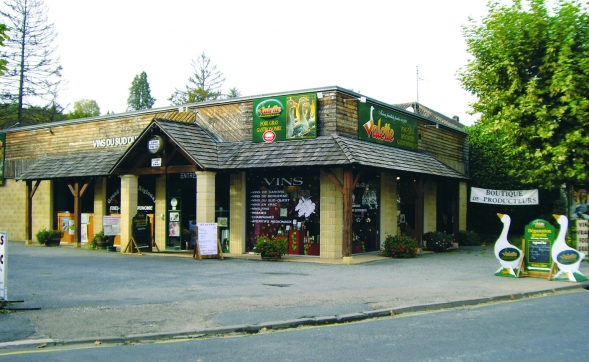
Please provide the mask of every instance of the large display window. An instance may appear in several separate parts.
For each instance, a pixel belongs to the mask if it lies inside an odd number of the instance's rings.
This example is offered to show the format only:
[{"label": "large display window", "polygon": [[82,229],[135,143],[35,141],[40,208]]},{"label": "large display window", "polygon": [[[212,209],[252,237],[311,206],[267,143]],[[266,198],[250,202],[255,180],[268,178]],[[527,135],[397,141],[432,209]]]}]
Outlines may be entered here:
[{"label": "large display window", "polygon": [[246,243],[246,252],[252,252],[259,237],[265,236],[272,238],[287,238],[288,254],[301,255],[319,255],[320,249],[319,206],[320,186],[319,171],[278,171],[271,170],[259,172],[249,172],[247,184],[248,196],[248,237]]}]

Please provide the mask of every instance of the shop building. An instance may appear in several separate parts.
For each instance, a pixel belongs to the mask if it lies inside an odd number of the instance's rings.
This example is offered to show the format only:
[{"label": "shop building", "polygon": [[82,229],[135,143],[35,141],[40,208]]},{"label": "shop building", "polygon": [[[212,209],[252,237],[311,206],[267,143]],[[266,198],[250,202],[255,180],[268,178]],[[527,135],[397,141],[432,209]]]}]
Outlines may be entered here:
[{"label": "shop building", "polygon": [[147,228],[140,238],[146,247],[175,251],[191,249],[195,243],[191,232],[197,223],[219,223],[224,250],[233,255],[252,251],[258,237],[282,235],[289,237],[289,254],[314,255],[323,258],[346,258],[356,253],[378,251],[387,235],[405,232],[420,240],[423,233],[437,230],[455,233],[466,228],[466,181],[468,177],[468,137],[459,122],[432,111],[434,116],[422,116],[424,107],[418,104],[390,105],[338,87],[326,87],[299,91],[214,101],[1,130],[4,169],[0,189],[1,230],[7,231],[11,240],[32,240],[36,231],[45,228],[66,230],[63,241],[86,242],[114,216],[119,217],[119,235],[114,242],[124,251],[133,233],[134,220],[142,217]]}]

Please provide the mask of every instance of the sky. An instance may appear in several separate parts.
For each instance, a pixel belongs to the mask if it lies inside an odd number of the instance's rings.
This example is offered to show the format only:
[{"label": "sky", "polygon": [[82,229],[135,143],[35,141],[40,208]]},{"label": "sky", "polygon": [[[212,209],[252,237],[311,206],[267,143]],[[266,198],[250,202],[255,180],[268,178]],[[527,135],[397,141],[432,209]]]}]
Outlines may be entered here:
[{"label": "sky", "polygon": [[129,89],[134,77],[145,70],[152,94],[157,99],[154,108],[172,105],[168,99],[175,89],[184,89],[192,72],[191,61],[204,52],[225,78],[222,92],[236,87],[244,97],[321,87],[337,86],[353,90],[373,99],[392,104],[416,101],[449,117],[458,116],[463,124],[472,125],[479,117],[467,114],[474,97],[461,88],[456,74],[469,60],[462,31],[469,17],[479,20],[487,13],[486,0],[362,0],[300,0],[294,1],[240,0],[45,0],[49,19],[58,34],[55,40],[56,52],[63,67],[62,78],[68,82],[59,95],[57,102],[71,110],[74,102],[81,99],[94,99],[104,115],[109,110],[116,113],[125,112]]}]

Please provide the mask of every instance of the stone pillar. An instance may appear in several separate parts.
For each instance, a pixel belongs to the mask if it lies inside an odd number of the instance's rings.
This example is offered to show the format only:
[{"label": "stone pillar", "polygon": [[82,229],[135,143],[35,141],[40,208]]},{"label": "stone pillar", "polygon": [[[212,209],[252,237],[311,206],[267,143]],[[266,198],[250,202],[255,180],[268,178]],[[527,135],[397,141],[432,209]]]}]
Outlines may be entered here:
[{"label": "stone pillar", "polygon": [[381,172],[381,186],[380,215],[380,245],[381,249],[388,234],[392,236],[397,235],[397,195],[398,197],[396,174],[392,172]]},{"label": "stone pillar", "polygon": [[436,182],[430,179],[426,179],[424,183],[424,215],[423,232],[426,233],[432,231],[436,231],[437,223],[437,186]]},{"label": "stone pillar", "polygon": [[121,212],[120,235],[121,238],[120,243],[121,251],[125,250],[132,236],[132,220],[137,212],[138,192],[138,176],[132,175],[123,175],[121,178]]},{"label": "stone pillar", "polygon": [[[333,259],[338,259],[343,257],[342,250],[343,228],[343,195],[336,187],[328,176],[321,170],[320,183],[320,258]],[[336,169],[331,170],[338,180],[343,181],[343,170],[340,168]]]},{"label": "stone pillar", "polygon": [[[37,241],[35,234],[40,230],[46,228],[50,230],[54,229],[54,222],[58,221],[53,219],[55,218],[53,207],[54,187],[54,180],[45,180],[40,182],[39,187],[38,187],[32,200],[32,238],[35,243]],[[61,227],[61,225],[57,225],[58,231]],[[23,221],[26,216],[23,213]],[[68,211],[73,212],[73,209]]]},{"label": "stone pillar", "polygon": [[[96,178],[94,181],[94,203],[93,212],[94,216],[93,223],[93,229],[95,234],[99,232],[104,229],[103,222],[103,216],[107,216],[107,195],[106,178],[102,177],[103,178]],[[88,239],[91,241],[94,235],[88,235]]]},{"label": "stone pillar", "polygon": [[216,222],[215,215],[215,180],[216,172],[208,171],[196,171],[197,183],[196,203],[197,211],[197,223],[212,223]]},{"label": "stone pillar", "polygon": [[163,174],[156,177],[155,194],[156,201],[155,204],[154,226],[155,230],[155,234],[154,236],[155,242],[158,247],[160,251],[165,250],[165,242],[167,230],[166,219],[166,209],[167,205],[166,192],[166,176],[167,175]]},{"label": "stone pillar", "polygon": [[467,201],[468,203],[467,196],[467,183],[464,181],[460,181],[459,184],[458,206],[459,210],[459,230],[467,230]]},{"label": "stone pillar", "polygon": [[230,238],[230,253],[235,254],[243,254],[245,251],[246,236],[247,208],[246,172],[230,173],[230,212],[229,216]]}]

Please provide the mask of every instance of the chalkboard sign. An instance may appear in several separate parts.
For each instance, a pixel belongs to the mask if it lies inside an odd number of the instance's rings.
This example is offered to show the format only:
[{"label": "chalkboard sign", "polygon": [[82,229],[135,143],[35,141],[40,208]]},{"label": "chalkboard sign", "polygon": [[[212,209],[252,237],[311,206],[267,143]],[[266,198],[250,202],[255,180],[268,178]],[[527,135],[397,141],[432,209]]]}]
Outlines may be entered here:
[{"label": "chalkboard sign", "polygon": [[526,270],[544,273],[545,272],[549,272],[552,264],[551,250],[555,237],[555,228],[548,221],[541,219],[535,219],[526,226],[525,232],[526,256]]},{"label": "chalkboard sign", "polygon": [[529,243],[528,250],[529,256],[528,261],[532,263],[550,263],[551,253],[551,247],[550,242],[546,241],[538,242],[533,241]]},{"label": "chalkboard sign", "polygon": [[147,215],[138,213],[133,219],[133,224],[132,235],[138,247],[148,251],[152,251],[151,240],[151,228],[150,221]]}]

